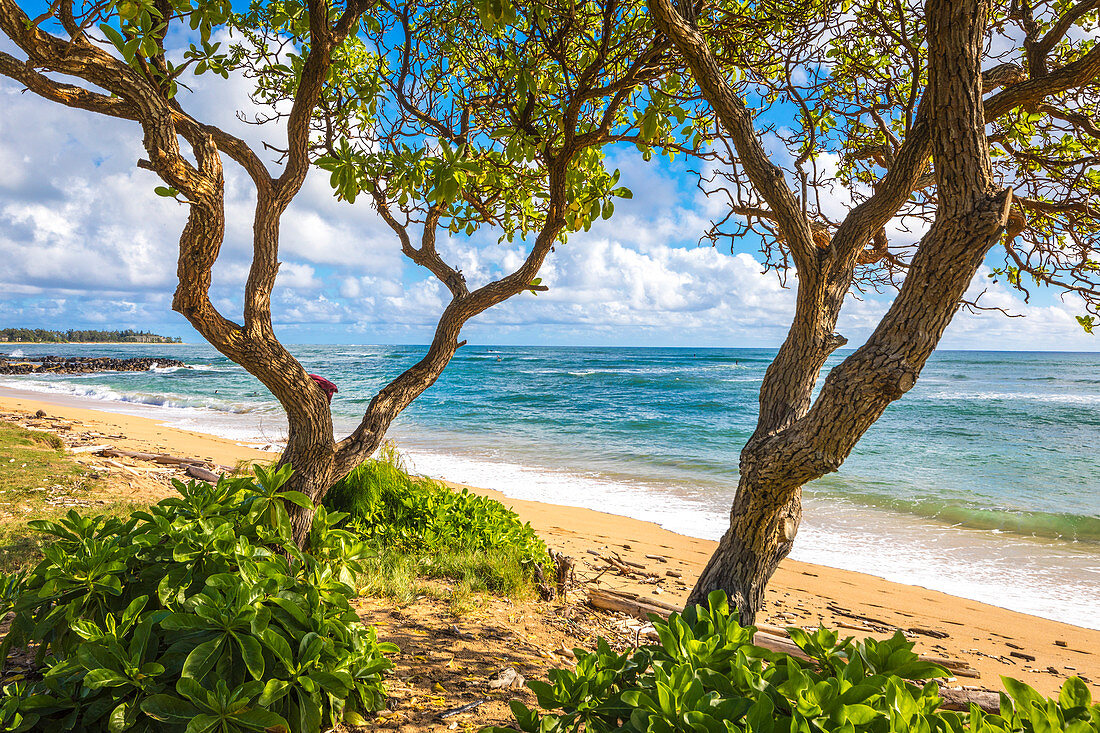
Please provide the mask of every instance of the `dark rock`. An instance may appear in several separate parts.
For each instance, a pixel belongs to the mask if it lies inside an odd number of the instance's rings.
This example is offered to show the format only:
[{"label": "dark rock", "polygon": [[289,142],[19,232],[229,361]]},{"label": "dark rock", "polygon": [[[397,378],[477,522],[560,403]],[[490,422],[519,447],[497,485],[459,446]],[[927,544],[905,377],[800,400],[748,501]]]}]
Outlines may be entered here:
[{"label": "dark rock", "polygon": [[110,371],[147,371],[155,367],[186,367],[184,363],[175,359],[143,357],[122,359],[107,357],[65,357],[52,355],[41,357],[21,357],[17,362],[0,356],[0,373],[13,375],[37,373],[71,374]]},{"label": "dark rock", "polygon": [[35,413],[37,418],[43,418],[47,416],[47,414],[44,410],[40,409]]}]

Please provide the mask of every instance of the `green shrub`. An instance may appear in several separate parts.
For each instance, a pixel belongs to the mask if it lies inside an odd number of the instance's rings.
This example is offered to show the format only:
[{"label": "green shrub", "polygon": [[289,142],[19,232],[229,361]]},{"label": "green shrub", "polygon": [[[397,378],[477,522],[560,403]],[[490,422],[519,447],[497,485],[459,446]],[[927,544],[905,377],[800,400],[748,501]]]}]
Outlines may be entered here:
[{"label": "green shrub", "polygon": [[334,486],[326,495],[324,503],[329,510],[348,513],[346,528],[367,540],[383,553],[390,551],[421,556],[421,570],[431,576],[473,573],[482,578],[486,589],[508,591],[515,583],[506,570],[518,562],[529,579],[537,566],[548,567],[549,559],[545,545],[528,523],[523,523],[515,513],[496,500],[472,494],[465,489],[456,491],[437,481],[408,475],[392,447],[376,459],[367,461]]},{"label": "green shrub", "polygon": [[62,521],[32,521],[32,527],[53,537],[45,558],[28,576],[6,577],[0,585],[0,614],[14,610],[11,627],[0,648],[2,659],[13,646],[36,645],[42,678],[6,685],[0,698],[0,730],[159,731],[320,731],[344,721],[362,723],[362,713],[379,709],[385,700],[380,674],[392,665],[384,654],[398,651],[361,624],[349,601],[368,549],[359,539],[335,526],[344,516],[317,510],[310,553],[301,552],[292,540],[285,502],[309,504],[304,494],[279,490],[291,473],[288,467],[269,473],[256,466],[256,478],[223,479],[216,484],[174,482],[179,495],[123,519],[68,514]]},{"label": "green shrub", "polygon": [[[1007,692],[1001,696],[1000,714],[988,714],[973,706],[967,714],[940,710],[939,686],[934,680],[920,686],[910,681],[948,676],[946,670],[919,659],[900,632],[885,642],[871,639],[855,643],[821,627],[814,634],[791,628],[791,639],[812,658],[807,662],[751,645],[755,628],[743,628],[730,616],[724,593],[712,593],[708,608],[697,606],[663,620],[653,618],[661,643],[616,655],[602,638],[594,653],[576,649],[576,670],[551,669],[548,682],[528,681],[542,708],[558,712],[541,714],[516,701],[510,703],[520,729],[529,733],[564,733],[568,731],[660,733],[849,733],[864,732],[975,733],[1042,732],[1093,733],[1100,729],[1100,705],[1092,705],[1088,689],[1078,677],[1066,680],[1058,700],[1045,699],[1028,685],[1003,677]],[[512,729],[487,728],[483,733],[506,733]]]}]

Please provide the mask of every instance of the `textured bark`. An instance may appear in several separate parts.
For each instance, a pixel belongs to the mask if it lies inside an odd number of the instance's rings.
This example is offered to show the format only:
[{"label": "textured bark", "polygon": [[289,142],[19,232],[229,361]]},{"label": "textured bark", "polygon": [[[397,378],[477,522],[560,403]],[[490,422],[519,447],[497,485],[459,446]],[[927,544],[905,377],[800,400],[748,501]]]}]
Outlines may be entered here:
[{"label": "textured bark", "polygon": [[[1012,193],[991,190],[980,63],[988,7],[984,0],[927,0],[930,78],[914,126],[892,168],[871,197],[843,221],[829,247],[799,262],[799,289],[793,326],[762,386],[758,427],[741,454],[741,476],[728,529],[689,597],[689,603],[702,603],[713,589],[725,590],[747,624],[763,606],[764,590],[779,561],[790,552],[801,520],[801,488],[805,483],[838,469],[861,437],[891,403],[910,389],[942,336],[983,259],[1005,227]],[[934,157],[940,204],[934,224],[920,244],[898,296],[868,341],[829,374],[817,399],[811,404],[812,388],[827,355],[843,341],[832,332],[858,258],[869,238],[891,219],[921,173],[929,153]],[[686,58],[709,100],[742,156],[759,154],[753,147],[736,142],[753,131],[735,116],[745,107],[722,81],[705,42],[667,0],[649,0],[656,21]],[[767,191],[786,185],[772,175],[760,176],[742,159],[747,174],[769,204],[785,238],[797,240],[803,230],[802,214],[777,207]]]}]

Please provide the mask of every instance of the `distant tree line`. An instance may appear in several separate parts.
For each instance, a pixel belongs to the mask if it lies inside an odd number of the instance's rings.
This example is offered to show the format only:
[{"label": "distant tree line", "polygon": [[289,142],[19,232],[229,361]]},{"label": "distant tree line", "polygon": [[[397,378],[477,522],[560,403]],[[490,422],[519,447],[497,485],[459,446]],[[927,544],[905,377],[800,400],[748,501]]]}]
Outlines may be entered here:
[{"label": "distant tree line", "polygon": [[126,330],[118,331],[83,330],[52,331],[41,329],[15,328],[2,328],[0,332],[0,341],[7,342],[46,343],[64,343],[77,342],[86,343],[109,342],[136,343],[181,343],[181,338],[163,336],[143,331]]}]

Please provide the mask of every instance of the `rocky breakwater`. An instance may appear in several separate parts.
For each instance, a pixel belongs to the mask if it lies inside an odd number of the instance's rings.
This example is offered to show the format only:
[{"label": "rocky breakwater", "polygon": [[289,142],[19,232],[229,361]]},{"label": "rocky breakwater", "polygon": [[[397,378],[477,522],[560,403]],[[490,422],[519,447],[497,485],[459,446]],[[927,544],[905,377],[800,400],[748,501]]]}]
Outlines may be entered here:
[{"label": "rocky breakwater", "polygon": [[135,358],[80,357],[43,356],[45,357],[0,357],[0,374],[16,375],[23,374],[70,374],[112,371],[148,371],[154,368],[187,367],[184,363],[176,359],[143,357]]}]

